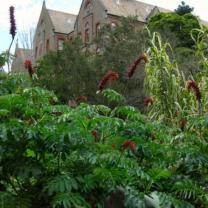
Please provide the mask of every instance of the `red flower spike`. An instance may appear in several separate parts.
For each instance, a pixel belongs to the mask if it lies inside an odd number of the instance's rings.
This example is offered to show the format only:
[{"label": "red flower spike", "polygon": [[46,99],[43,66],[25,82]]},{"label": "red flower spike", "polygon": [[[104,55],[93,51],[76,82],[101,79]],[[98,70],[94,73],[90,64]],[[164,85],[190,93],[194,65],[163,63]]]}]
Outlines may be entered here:
[{"label": "red flower spike", "polygon": [[31,78],[34,73],[32,66],[32,62],[29,60],[25,60],[24,64],[25,68],[26,69],[27,69],[30,76]]},{"label": "red flower spike", "polygon": [[153,105],[154,100],[153,99],[153,98],[149,96],[149,97],[146,98],[144,102],[145,107],[148,107],[149,105]]},{"label": "red flower spike", "polygon": [[186,123],[186,120],[182,118],[179,122],[179,126],[182,132],[183,131],[184,131]]},{"label": "red flower spike", "polygon": [[197,84],[194,80],[189,80],[187,83],[187,88],[189,92],[192,90],[194,91],[197,101],[200,102],[201,100],[201,93],[199,88]]},{"label": "red flower spike", "polygon": [[126,140],[122,145],[122,149],[124,150],[129,149],[133,151],[135,151],[136,147],[136,145],[133,141],[129,140]]},{"label": "red flower spike", "polygon": [[110,71],[103,77],[104,78],[100,81],[99,86],[99,90],[102,91],[106,85],[108,81],[114,81],[119,79],[119,75],[118,72]]},{"label": "red flower spike", "polygon": [[87,101],[87,97],[85,96],[80,96],[76,98],[76,102],[79,102],[77,103],[82,102],[86,102]]},{"label": "red flower spike", "polygon": [[129,79],[132,78],[132,77],[134,74],[138,66],[139,65],[140,65],[143,60],[145,64],[146,62],[147,64],[148,60],[147,55],[145,54],[141,54],[143,55],[140,55],[138,59],[134,61],[133,65],[130,67],[127,73],[127,76]]},{"label": "red flower spike", "polygon": [[115,144],[110,145],[112,146],[112,149],[115,149],[116,145],[115,147]]},{"label": "red flower spike", "polygon": [[96,130],[92,130],[94,131],[91,131],[92,136],[94,137],[95,141],[98,141],[98,132]]}]

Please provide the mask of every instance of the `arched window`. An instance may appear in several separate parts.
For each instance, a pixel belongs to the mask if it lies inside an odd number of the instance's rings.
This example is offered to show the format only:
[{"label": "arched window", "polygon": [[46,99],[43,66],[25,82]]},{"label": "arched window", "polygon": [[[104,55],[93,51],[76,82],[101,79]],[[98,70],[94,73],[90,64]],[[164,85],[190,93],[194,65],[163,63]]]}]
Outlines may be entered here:
[{"label": "arched window", "polygon": [[51,40],[47,39],[46,44],[46,52],[48,52],[50,48],[50,41]]},{"label": "arched window", "polygon": [[101,28],[100,23],[97,23],[96,26],[96,36],[98,36]]},{"label": "arched window", "polygon": [[38,52],[38,47],[36,45],[35,50],[35,60],[37,58]]},{"label": "arched window", "polygon": [[86,0],[85,3],[85,8],[86,8],[91,4],[91,0]]},{"label": "arched window", "polygon": [[117,27],[117,23],[115,22],[111,22],[111,28],[113,29]]},{"label": "arched window", "polygon": [[96,54],[98,54],[99,55],[101,51],[100,47],[98,45],[96,48]]},{"label": "arched window", "polygon": [[85,25],[85,43],[89,43],[90,39],[89,27],[89,23],[87,22]]},{"label": "arched window", "polygon": [[63,50],[64,46],[64,38],[58,38],[57,41],[57,49],[60,50],[58,51]]}]

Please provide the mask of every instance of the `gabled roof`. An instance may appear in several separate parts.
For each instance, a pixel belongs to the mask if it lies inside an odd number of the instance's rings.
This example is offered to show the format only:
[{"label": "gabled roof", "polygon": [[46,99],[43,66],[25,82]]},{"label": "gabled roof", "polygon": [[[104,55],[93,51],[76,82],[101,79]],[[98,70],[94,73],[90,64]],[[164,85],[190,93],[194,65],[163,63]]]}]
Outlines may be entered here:
[{"label": "gabled roof", "polygon": [[125,16],[123,17],[132,16],[138,15],[138,20],[142,22],[146,22],[149,15],[155,8],[158,8],[159,12],[170,12],[172,11],[163,8],[157,7],[156,6],[141,2],[134,0],[100,0],[105,8],[106,8],[108,14],[119,16]]},{"label": "gabled roof", "polygon": [[30,59],[31,61],[32,57],[32,50],[30,49],[18,48],[19,55],[21,56],[22,60]]},{"label": "gabled roof", "polygon": [[26,59],[30,59],[31,61],[32,57],[32,49],[22,48],[19,47],[18,40],[17,41],[15,51],[15,55],[18,55],[18,58],[21,58],[24,62]]},{"label": "gabled roof", "polygon": [[76,15],[59,11],[58,11],[47,9],[48,12],[50,17],[55,30],[55,32],[60,33],[68,34],[74,30],[74,24],[76,20]]},{"label": "gabled roof", "polygon": [[32,55],[33,53],[32,49],[19,48],[18,43],[16,44],[15,53],[15,59],[13,60],[11,68],[12,72],[26,72],[24,67],[24,63],[27,59],[32,61],[33,57]]}]

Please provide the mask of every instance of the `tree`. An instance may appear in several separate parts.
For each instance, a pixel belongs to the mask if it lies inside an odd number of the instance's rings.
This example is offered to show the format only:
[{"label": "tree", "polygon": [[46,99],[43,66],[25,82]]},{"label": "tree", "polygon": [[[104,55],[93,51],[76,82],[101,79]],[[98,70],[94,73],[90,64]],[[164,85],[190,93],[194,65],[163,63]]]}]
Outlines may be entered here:
[{"label": "tree", "polygon": [[175,8],[175,12],[179,15],[183,15],[188,14],[193,12],[194,8],[189,6],[190,5],[185,5],[187,4],[183,1],[182,0],[181,5],[180,4],[176,10]]},{"label": "tree", "polygon": [[[109,25],[104,26],[96,40],[90,46],[90,50],[87,48],[83,49],[83,44],[78,38],[73,41],[65,44],[63,51],[51,52],[44,57],[39,63],[38,76],[40,85],[45,87],[50,90],[54,90],[58,96],[62,101],[66,102],[70,99],[75,99],[80,96],[87,96],[89,101],[94,103],[103,98],[95,98],[94,94],[98,89],[99,82],[106,73],[111,70],[119,73],[119,81],[110,86],[120,93],[123,92],[129,104],[136,106],[143,106],[144,98],[143,84],[144,72],[142,65],[140,66],[132,79],[128,79],[127,72],[129,68],[142,53],[145,47],[145,39],[142,31],[137,29],[138,20],[134,17],[127,18],[123,18],[117,26],[113,28]],[[94,50],[96,45],[102,52],[98,53]]]},{"label": "tree", "polygon": [[132,17],[122,18],[120,23],[115,27],[112,28],[111,25],[107,25],[101,30],[99,35],[95,41],[95,44],[100,48],[102,52],[99,56],[100,63],[99,70],[101,69],[104,75],[110,69],[117,70],[120,74],[120,78],[118,82],[113,86],[115,90],[121,93],[126,97],[127,103],[142,108],[144,101],[144,97],[145,95],[143,87],[144,73],[144,69],[142,65],[138,66],[134,76],[130,80],[127,76],[127,71],[131,66],[145,50],[147,46],[147,37],[145,31],[140,28],[138,24],[137,17],[131,16]]},{"label": "tree", "polygon": [[39,61],[38,66],[37,72],[39,79],[39,84],[57,93],[58,97],[64,102],[68,102],[71,99],[75,99],[80,96],[86,96],[90,100],[94,99],[97,85],[95,73],[90,65],[90,61],[88,50],[83,51],[83,42],[79,39],[75,39],[74,41],[65,44],[63,51],[51,51],[46,55]]},{"label": "tree", "polygon": [[175,13],[160,13],[151,18],[150,23],[149,21],[148,27],[152,33],[156,31],[160,33],[163,42],[167,42],[170,43],[172,50],[166,51],[171,59],[172,60],[177,60],[178,66],[180,71],[183,71],[186,77],[190,76],[194,76],[195,72],[198,70],[196,66],[198,62],[198,58],[195,54],[195,43],[192,38],[191,33],[197,37],[198,32],[192,29],[199,29],[200,25],[198,19],[193,15],[189,13],[182,16]]},{"label": "tree", "polygon": [[159,13],[150,19],[148,26],[151,31],[155,31],[160,32],[163,39],[166,40],[176,47],[186,47],[191,48],[194,44],[194,42],[191,36],[191,31],[194,29],[199,29],[200,25],[198,19],[193,15],[189,13],[190,14],[185,14],[182,16],[175,13]]}]

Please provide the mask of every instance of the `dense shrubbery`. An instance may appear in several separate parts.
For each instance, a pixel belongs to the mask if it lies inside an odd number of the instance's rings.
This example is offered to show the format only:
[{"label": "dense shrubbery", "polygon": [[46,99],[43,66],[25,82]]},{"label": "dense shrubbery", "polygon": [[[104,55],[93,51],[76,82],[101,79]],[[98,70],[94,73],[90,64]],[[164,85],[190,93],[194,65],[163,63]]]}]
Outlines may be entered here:
[{"label": "dense shrubbery", "polygon": [[96,79],[98,72],[94,71],[93,67],[90,67],[91,65],[90,55],[88,51],[83,52],[83,45],[80,39],[75,39],[71,44],[66,44],[63,51],[58,51],[56,52],[52,51],[46,55],[43,59],[39,61],[39,66],[37,72],[39,79],[39,85],[46,88],[50,90],[54,90],[59,98],[66,103],[70,99],[76,99],[79,95],[87,96],[89,100],[94,101],[94,95],[96,91],[97,84]]},{"label": "dense shrubbery", "polygon": [[[81,40],[77,39],[69,43],[66,43],[63,51],[53,52],[46,55],[39,63],[37,72],[39,79],[39,86],[45,87],[50,90],[54,90],[59,98],[66,103],[70,99],[76,100],[77,97],[82,96],[88,97],[88,101],[98,104],[101,98],[94,96],[98,88],[99,81],[110,69],[118,72],[120,77],[119,81],[112,86],[111,87],[126,97],[126,100],[129,104],[142,107],[144,96],[143,82],[144,76],[144,69],[141,65],[141,70],[138,71],[130,81],[127,75],[128,69],[144,50],[145,46],[144,32],[136,30],[137,20],[132,17],[130,18],[123,18],[121,25],[113,29],[108,25],[103,28],[93,44],[88,47],[84,48]],[[102,50],[98,54],[95,48]]]},{"label": "dense shrubbery", "polygon": [[189,13],[181,16],[175,13],[159,13],[152,17],[148,25],[150,30],[152,31],[156,31],[161,32],[162,35],[164,39],[166,39],[177,47],[185,47],[190,48],[194,45],[194,41],[191,37],[191,33],[192,29],[196,28],[198,29],[200,28],[200,24],[196,16],[193,15]]},{"label": "dense shrubbery", "polygon": [[[163,44],[158,34],[154,32],[152,40],[148,42],[147,55],[136,45],[140,40],[137,32],[130,34],[134,42],[128,41],[127,27],[134,27],[134,19],[130,19],[130,24],[126,22],[115,29],[104,28],[104,36],[97,40],[97,44],[105,43],[107,47],[100,56],[94,56],[91,50],[83,50],[79,40],[75,40],[61,52],[51,52],[39,62],[37,77],[29,61],[26,65],[30,76],[5,74],[0,74],[0,200],[1,208],[71,208],[103,208],[124,208],[208,208],[208,136],[207,81],[208,66],[207,49],[208,35],[207,30],[196,30],[192,32],[193,44],[195,50],[197,73],[187,79],[179,68],[176,62],[169,58],[171,48],[169,44]],[[141,114],[138,109],[128,105],[131,90],[137,80],[136,71],[143,61],[145,65],[146,77],[145,83],[146,93],[150,96],[145,99],[145,115]],[[88,104],[86,97],[99,103],[100,97],[104,97],[107,104]],[[107,87],[112,80],[116,90],[124,92],[124,96]],[[36,85],[43,86],[58,93],[61,103],[53,92],[42,88]],[[126,46],[134,50],[133,55],[126,50]],[[67,101],[73,99],[68,105],[62,105],[63,101]],[[98,87],[98,98],[93,98]],[[124,90],[124,86],[132,84],[128,89]],[[115,53],[119,49],[119,59]],[[121,68],[115,72],[116,65]],[[94,70],[100,65],[100,71]],[[111,66],[113,70],[106,72]],[[101,74],[106,74],[101,80]]]},{"label": "dense shrubbery", "polygon": [[207,30],[196,30],[199,34],[198,38],[192,40],[195,42],[195,56],[200,60],[195,66],[198,72],[193,75],[195,76],[190,76],[186,79],[182,71],[181,72],[178,68],[177,62],[171,61],[166,51],[170,50],[170,44],[162,44],[161,40],[158,34],[154,32],[153,38],[151,42],[149,53],[150,58],[148,63],[146,66],[146,87],[149,93],[153,95],[154,103],[149,113],[150,117],[172,123],[177,120],[184,119],[185,117],[189,118],[191,116],[199,115],[203,115],[207,113],[207,77],[207,73],[208,67],[206,58],[207,54],[206,47],[208,39],[208,35]]},{"label": "dense shrubbery", "polygon": [[[0,197],[2,206],[6,208],[17,207],[65,207],[118,207],[141,208],[158,207],[165,208],[172,207],[177,208],[208,207],[207,185],[208,163],[207,118],[206,114],[190,119],[174,128],[170,128],[158,122],[151,122],[136,109],[130,106],[123,105],[124,97],[109,89],[103,91],[102,93],[110,102],[114,102],[114,108],[102,105],[90,105],[82,102],[77,108],[72,108],[66,105],[60,105],[55,95],[49,91],[36,87],[23,87],[31,85],[27,80],[9,76],[1,78],[0,115]],[[12,88],[11,83],[17,83]]]},{"label": "dense shrubbery", "polygon": [[[51,52],[44,57],[39,63],[37,72],[39,79],[38,85],[54,91],[61,100],[66,103],[70,99],[75,100],[80,96],[86,96],[91,103],[100,103],[100,97],[95,97],[94,95],[98,88],[99,80],[110,70],[117,71],[121,78],[111,87],[118,92],[123,94],[128,104],[138,107],[142,109],[145,96],[143,85],[145,73],[144,68],[141,64],[140,69],[136,70],[134,75],[129,81],[128,71],[135,63],[140,55],[152,45],[148,42],[150,37],[146,29],[142,30],[137,28],[137,21],[135,17],[128,18],[123,18],[120,24],[116,28],[112,28],[108,25],[102,28],[98,36],[94,41],[93,44],[83,48],[83,43],[78,39],[66,44],[63,51]],[[201,28],[197,18],[191,14],[186,14],[182,16],[172,13],[165,14],[161,13],[152,18],[148,25],[151,32],[156,30],[161,32],[163,40],[172,42],[172,52],[169,48],[166,52],[170,58],[170,61],[177,60],[178,64],[178,70],[183,71],[186,77],[194,75],[197,70],[196,66],[199,60],[195,53],[194,47],[195,43],[191,34],[192,28]],[[199,33],[196,31],[193,34],[194,38]]]}]

